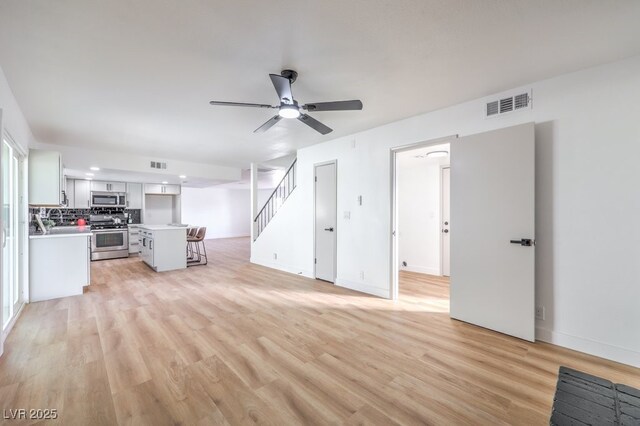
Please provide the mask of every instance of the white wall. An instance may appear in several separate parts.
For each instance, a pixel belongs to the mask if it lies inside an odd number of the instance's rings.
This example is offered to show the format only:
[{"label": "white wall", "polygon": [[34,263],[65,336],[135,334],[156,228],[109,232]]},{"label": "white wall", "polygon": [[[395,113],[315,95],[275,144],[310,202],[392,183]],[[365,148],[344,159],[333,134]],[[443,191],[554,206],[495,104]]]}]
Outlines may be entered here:
[{"label": "white wall", "polygon": [[0,67],[0,108],[2,111],[2,118],[4,130],[9,133],[14,142],[20,146],[26,152],[28,152],[28,148],[36,142],[25,118],[12,92],[2,69]]},{"label": "white wall", "polygon": [[[400,154],[398,158],[397,176],[398,242],[398,259],[401,269],[409,271],[435,275],[440,275],[440,238],[441,234],[440,217],[440,189],[441,181],[440,172],[441,162],[424,158],[416,160],[411,159],[403,160],[400,156],[412,156],[411,150]],[[403,261],[407,263],[406,267],[401,265]]]},{"label": "white wall", "polygon": [[[207,227],[206,239],[220,238],[245,237],[250,235],[250,191],[246,189],[234,189],[210,187],[206,188],[194,188],[182,187],[182,222],[191,225]],[[271,190],[259,191],[262,197]]]},{"label": "white wall", "polygon": [[[546,320],[537,322],[537,338],[640,367],[640,227],[639,214],[640,150],[640,55],[626,60],[565,75],[522,87],[533,90],[533,109],[489,119],[482,117],[486,99],[475,100],[306,148],[298,152],[298,187],[273,221],[252,247],[252,261],[309,276],[313,275],[313,163],[338,159],[338,284],[385,297],[390,297],[390,148],[455,134],[466,135],[532,121],[536,122],[536,305],[546,307]],[[344,219],[342,211],[351,211],[351,220]],[[356,205],[358,194],[363,196],[363,206]],[[273,251],[278,251],[278,261],[271,260]]]},{"label": "white wall", "polygon": [[174,223],[174,196],[148,194],[145,197],[145,203],[143,223],[149,225],[164,225]]}]

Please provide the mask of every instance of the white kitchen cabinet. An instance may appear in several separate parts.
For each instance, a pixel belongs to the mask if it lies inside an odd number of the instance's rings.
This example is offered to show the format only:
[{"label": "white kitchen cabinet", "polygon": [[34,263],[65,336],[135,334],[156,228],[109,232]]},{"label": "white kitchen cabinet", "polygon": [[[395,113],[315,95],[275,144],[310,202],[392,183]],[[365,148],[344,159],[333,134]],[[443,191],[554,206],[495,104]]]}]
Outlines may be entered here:
[{"label": "white kitchen cabinet", "polygon": [[160,195],[179,195],[181,192],[181,186],[173,184],[145,184],[145,194]]},{"label": "white kitchen cabinet", "polygon": [[126,183],[122,182],[98,181],[91,181],[91,191],[104,192],[115,192],[126,193]]},{"label": "white kitchen cabinet", "polygon": [[157,272],[161,272],[166,271],[186,268],[186,227],[145,225],[139,225],[140,229],[140,235],[142,244],[141,249],[141,259]]},{"label": "white kitchen cabinet", "polygon": [[30,301],[34,302],[70,296],[83,294],[83,287],[90,284],[91,277],[90,270],[90,249],[91,234],[87,232],[83,233],[78,232],[69,235],[53,234],[48,235],[30,236],[29,245],[29,254],[31,261],[29,267],[29,287]]},{"label": "white kitchen cabinet", "polygon": [[66,208],[74,208],[75,204],[75,179],[67,178],[65,176],[65,192],[67,201],[65,205]]},{"label": "white kitchen cabinet", "polygon": [[181,186],[179,185],[171,184],[169,185],[163,185],[164,189],[164,194],[173,195],[179,195],[181,192]]},{"label": "white kitchen cabinet", "polygon": [[29,205],[52,206],[61,206],[63,203],[63,194],[64,180],[62,158],[59,152],[43,150],[31,149],[29,153]]},{"label": "white kitchen cabinet", "polygon": [[142,209],[143,197],[142,183],[127,183],[126,186],[127,192],[127,208],[132,209]]},{"label": "white kitchen cabinet", "polygon": [[137,225],[128,225],[128,231],[129,253],[130,255],[134,254],[138,254],[141,252],[140,229]]},{"label": "white kitchen cabinet", "polygon": [[74,182],[74,202],[73,207],[76,208],[85,208],[85,209],[90,207],[90,187],[91,181],[80,179],[76,179]]}]

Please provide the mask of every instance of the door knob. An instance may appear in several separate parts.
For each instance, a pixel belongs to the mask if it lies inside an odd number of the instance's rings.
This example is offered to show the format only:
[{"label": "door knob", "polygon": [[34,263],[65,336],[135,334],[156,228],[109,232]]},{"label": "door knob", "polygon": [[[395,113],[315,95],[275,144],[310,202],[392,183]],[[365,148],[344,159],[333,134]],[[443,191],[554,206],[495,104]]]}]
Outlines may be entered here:
[{"label": "door knob", "polygon": [[334,228],[332,227],[328,228],[323,229],[326,231],[333,232],[334,230]]}]

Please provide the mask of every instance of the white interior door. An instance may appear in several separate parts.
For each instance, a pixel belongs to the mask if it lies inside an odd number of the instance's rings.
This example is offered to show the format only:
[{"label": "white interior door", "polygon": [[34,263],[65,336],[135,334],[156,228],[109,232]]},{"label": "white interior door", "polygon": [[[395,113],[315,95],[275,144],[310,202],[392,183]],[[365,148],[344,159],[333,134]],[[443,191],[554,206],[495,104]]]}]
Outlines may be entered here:
[{"label": "white interior door", "polygon": [[441,228],[442,235],[441,246],[441,259],[442,263],[441,274],[444,276],[450,276],[450,242],[451,230],[450,207],[450,167],[444,167],[441,170]]},{"label": "white interior door", "polygon": [[336,231],[337,213],[336,162],[315,166],[315,278],[331,282],[335,282],[336,270]]},{"label": "white interior door", "polygon": [[451,317],[530,341],[535,341],[534,274],[535,249],[533,245],[527,245],[527,238],[535,242],[534,209],[535,205],[534,182],[534,123],[520,125],[460,138],[451,144],[451,219],[456,231],[451,233]]}]

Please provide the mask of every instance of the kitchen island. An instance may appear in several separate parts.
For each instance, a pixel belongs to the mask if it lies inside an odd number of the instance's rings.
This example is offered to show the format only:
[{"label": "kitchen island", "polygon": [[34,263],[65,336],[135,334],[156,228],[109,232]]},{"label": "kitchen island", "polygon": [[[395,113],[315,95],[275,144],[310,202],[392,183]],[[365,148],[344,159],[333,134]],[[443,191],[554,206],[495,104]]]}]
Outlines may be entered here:
[{"label": "kitchen island", "polygon": [[186,226],[168,225],[138,225],[140,232],[139,236],[140,240],[140,255],[142,260],[153,269],[157,272],[161,272],[186,268]]},{"label": "kitchen island", "polygon": [[93,235],[90,226],[65,226],[53,228],[45,234],[39,233],[33,233],[29,235],[29,254],[30,258],[29,271],[29,302],[35,302],[82,294],[83,287],[90,284],[91,235]]}]

